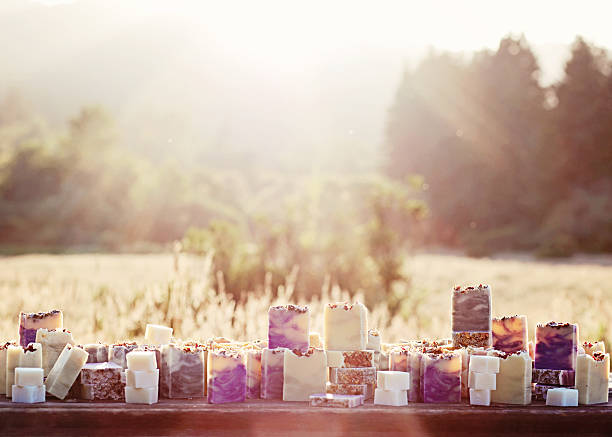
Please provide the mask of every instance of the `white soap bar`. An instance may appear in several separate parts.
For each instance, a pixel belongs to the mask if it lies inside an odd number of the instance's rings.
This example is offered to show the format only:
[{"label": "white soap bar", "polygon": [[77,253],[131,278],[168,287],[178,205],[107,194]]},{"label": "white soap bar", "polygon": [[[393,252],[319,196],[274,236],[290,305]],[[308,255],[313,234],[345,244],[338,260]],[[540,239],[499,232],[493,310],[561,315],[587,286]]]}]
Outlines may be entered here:
[{"label": "white soap bar", "polygon": [[546,405],[549,406],[559,406],[563,407],[574,406],[578,406],[578,390],[574,389],[564,388],[556,388],[547,390]]},{"label": "white soap bar", "polygon": [[373,350],[379,352],[381,351],[381,338],[379,333],[378,330],[373,328],[368,331],[368,335],[366,348],[370,350]]},{"label": "white soap bar", "polygon": [[88,358],[88,353],[80,348],[67,343],[64,348],[47,377],[46,382],[47,392],[60,399],[64,399],[80,373]]},{"label": "white soap bar", "polygon": [[326,350],[338,350],[342,351],[355,350],[365,350],[367,345],[367,309],[363,304],[359,303],[352,304],[344,303],[327,304],[324,309],[324,344]]},{"label": "white soap bar", "polygon": [[408,404],[407,391],[403,390],[384,390],[380,388],[375,388],[374,403],[376,405],[400,406],[404,406]]},{"label": "white soap bar", "polygon": [[479,355],[475,355],[470,357],[469,366],[469,372],[488,373],[499,373],[500,365],[500,358],[493,356]]},{"label": "white soap bar", "polygon": [[595,352],[591,355],[588,354],[578,355],[575,377],[575,387],[579,392],[579,403],[587,405],[602,403],[607,403],[609,399],[609,383],[610,361],[609,354],[604,354],[600,352]]},{"label": "white soap bar", "polygon": [[15,380],[15,368],[19,367],[24,352],[22,347],[18,345],[9,345],[6,350],[5,361],[5,393],[7,397],[10,397],[12,392],[12,386]]},{"label": "white soap bar", "polygon": [[146,371],[153,371],[157,369],[157,365],[155,353],[152,351],[131,351],[126,356],[127,366],[129,370]]},{"label": "white soap bar", "polygon": [[487,373],[469,372],[468,383],[468,387],[473,389],[480,390],[496,390],[496,374],[492,373]]},{"label": "white soap bar", "polygon": [[469,391],[470,404],[473,405],[485,406],[489,406],[491,401],[491,390],[481,390],[470,388]]},{"label": "white soap bar", "polygon": [[[526,405],[531,403],[532,397],[532,361],[527,351],[511,354],[507,354],[500,351],[488,351],[488,353],[500,358],[500,371],[497,375],[496,380],[496,390],[492,391],[491,396],[492,403],[503,403],[519,405]],[[470,362],[476,357],[471,356]]]},{"label": "white soap bar", "polygon": [[126,403],[152,404],[158,402],[158,387],[137,388],[126,386],[125,389],[125,397]]},{"label": "white soap bar", "polygon": [[147,324],[145,332],[145,343],[149,345],[162,345],[169,344],[173,333],[173,328],[162,326],[161,325]]},{"label": "white soap bar", "polygon": [[30,368],[16,367],[15,370],[15,385],[22,386],[38,386],[43,385],[43,375],[44,373],[42,368]]},{"label": "white soap bar", "polygon": [[127,369],[125,373],[125,377],[126,385],[130,387],[137,388],[145,388],[157,386],[159,385],[159,368],[152,371],[138,371]]},{"label": "white soap bar", "polygon": [[377,371],[377,387],[386,390],[410,390],[410,372],[392,371]]},{"label": "white soap bar", "polygon": [[325,350],[311,348],[305,353],[297,354],[290,350],[286,350],[284,356],[283,379],[283,401],[308,401],[310,395],[318,393],[324,393],[326,389],[326,383],[327,373],[326,364],[327,362]]},{"label": "white soap bar", "polygon": [[45,385],[39,385],[35,386],[31,385],[23,386],[16,385],[12,385],[12,402],[21,403],[38,403],[45,402]]}]

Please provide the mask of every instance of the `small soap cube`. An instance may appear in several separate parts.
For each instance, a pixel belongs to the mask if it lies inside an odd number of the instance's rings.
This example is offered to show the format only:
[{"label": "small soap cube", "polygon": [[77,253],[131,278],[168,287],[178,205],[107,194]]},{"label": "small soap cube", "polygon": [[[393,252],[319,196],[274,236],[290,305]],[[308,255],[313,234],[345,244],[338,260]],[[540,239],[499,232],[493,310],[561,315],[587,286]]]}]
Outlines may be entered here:
[{"label": "small soap cube", "polygon": [[364,350],[362,351],[327,351],[327,367],[345,367],[349,368],[368,367],[375,367],[374,356],[374,350]]},{"label": "small soap cube", "polygon": [[496,389],[496,373],[487,373],[469,372],[468,387],[472,389],[479,390],[487,390],[491,391]]},{"label": "small soap cube", "polygon": [[377,387],[386,390],[410,390],[410,372],[392,371],[377,371]]},{"label": "small soap cube", "polygon": [[153,371],[157,369],[157,363],[155,353],[152,351],[137,351],[139,350],[130,352],[126,355],[126,360],[128,369],[132,370],[149,371]]},{"label": "small soap cube", "polygon": [[326,350],[338,350],[342,351],[351,350],[365,350],[367,343],[367,309],[363,304],[359,303],[352,304],[346,303],[335,303],[333,304],[327,304],[324,309],[324,341]]},{"label": "small soap cube", "polygon": [[578,345],[578,326],[577,324],[551,322],[546,324],[539,324],[536,326],[535,365],[535,369],[571,370],[575,370]]},{"label": "small soap cube", "polygon": [[488,373],[499,373],[500,367],[500,359],[495,356],[478,355],[474,355],[470,357],[469,364],[469,372]]},{"label": "small soap cube", "polygon": [[374,396],[374,404],[377,405],[400,406],[404,406],[408,404],[407,391],[405,390],[385,390],[381,388],[376,388]]},{"label": "small soap cube", "polygon": [[126,386],[125,389],[125,403],[149,404],[153,404],[158,402],[158,386],[142,388],[137,388]]},{"label": "small soap cube", "polygon": [[553,389],[549,389],[547,393],[546,400],[546,405],[549,406],[562,406],[560,407],[578,406],[578,390],[574,389],[564,388],[557,388]]},{"label": "small soap cube", "polygon": [[330,381],[334,383],[345,384],[376,384],[376,367],[369,367],[367,368],[330,368]]},{"label": "small soap cube", "polygon": [[128,368],[125,372],[126,378],[126,385],[130,387],[137,388],[143,388],[154,387],[158,386],[159,382],[159,370],[157,369],[152,370],[148,371],[138,370],[132,370]]},{"label": "small soap cube", "polygon": [[161,325],[147,324],[145,331],[145,343],[149,345],[161,346],[170,343],[173,331],[173,328],[162,326]]},{"label": "small soap cube", "polygon": [[326,394],[314,394],[309,397],[311,406],[320,407],[347,408],[351,408],[363,405],[364,401],[364,397],[361,395],[352,395],[332,394],[328,393]]},{"label": "small soap cube", "polygon": [[38,403],[45,402],[45,385],[28,385],[26,386],[12,385],[12,391],[11,389],[12,398],[12,402],[19,403]]},{"label": "small soap cube", "polygon": [[22,386],[36,386],[43,385],[43,375],[44,373],[42,368],[28,368],[16,367],[15,370],[15,385]]},{"label": "small soap cube", "polygon": [[261,369],[262,373],[261,380],[261,397],[268,400],[277,399],[282,399],[284,375],[284,354],[287,349],[285,348],[272,349],[266,348],[262,350],[262,358]]},{"label": "small soap cube", "polygon": [[473,405],[485,406],[489,406],[491,401],[491,390],[481,390],[470,388],[469,393],[470,404]]},{"label": "small soap cube", "polygon": [[528,349],[527,332],[527,318],[523,315],[516,315],[505,317],[492,319],[492,340],[493,348],[499,350],[511,353]]},{"label": "small soap cube", "polygon": [[282,347],[290,349],[298,349],[302,351],[308,350],[309,346],[309,336],[310,314],[309,308],[305,306],[290,305],[270,306],[268,314],[269,319],[268,338],[268,347],[271,349]]},{"label": "small soap cube", "polygon": [[284,366],[283,401],[308,401],[311,394],[325,391],[326,387],[326,355],[324,350],[311,348],[305,353],[297,349],[293,351],[287,350],[284,355]]}]

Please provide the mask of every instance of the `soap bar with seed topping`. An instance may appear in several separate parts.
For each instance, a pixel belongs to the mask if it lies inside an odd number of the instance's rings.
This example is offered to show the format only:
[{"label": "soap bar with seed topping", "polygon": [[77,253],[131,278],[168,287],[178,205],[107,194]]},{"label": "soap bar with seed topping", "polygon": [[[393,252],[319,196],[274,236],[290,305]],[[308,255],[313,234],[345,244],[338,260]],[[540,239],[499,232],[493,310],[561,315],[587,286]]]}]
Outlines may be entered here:
[{"label": "soap bar with seed topping", "polygon": [[376,367],[368,367],[366,368],[330,368],[330,382],[341,384],[376,384]]},{"label": "soap bar with seed topping", "polygon": [[82,347],[88,354],[88,358],[87,363],[101,363],[109,361],[109,346],[105,344],[97,343],[83,345]]},{"label": "soap bar with seed topping", "polygon": [[261,396],[262,364],[262,349],[252,349],[247,351],[247,399],[259,399]]},{"label": "soap bar with seed topping", "polygon": [[38,386],[43,385],[43,372],[42,368],[34,368],[17,367],[15,370],[15,385],[22,386]]},{"label": "soap bar with seed topping", "polygon": [[262,371],[261,390],[261,397],[268,400],[277,399],[282,399],[284,374],[284,354],[287,349],[285,348],[272,349],[266,348],[262,350],[262,360],[261,367]]},{"label": "soap bar with seed topping", "polygon": [[327,304],[324,309],[324,341],[326,350],[338,350],[342,351],[351,350],[365,350],[367,345],[367,309],[363,304],[359,303],[350,304],[348,303],[336,303],[334,304]]},{"label": "soap bar with seed topping", "polygon": [[489,347],[491,343],[491,333],[487,331],[487,332],[452,332],[453,345],[456,347]]},{"label": "soap bar with seed topping", "polygon": [[454,287],[452,294],[452,332],[491,332],[491,291],[489,285],[481,285],[474,287]]},{"label": "soap bar with seed topping", "polygon": [[492,319],[492,342],[493,348],[499,350],[510,353],[524,350],[528,350],[527,331],[527,318],[523,315],[512,316]]},{"label": "soap bar with seed topping", "polygon": [[6,378],[7,376],[7,351],[9,346],[17,346],[17,344],[13,342],[7,342],[0,345],[0,394],[6,394],[7,388]]},{"label": "soap bar with seed topping", "polygon": [[126,358],[127,354],[139,348],[136,342],[125,342],[111,345],[109,352],[109,361],[119,365],[124,369],[128,368]]},{"label": "soap bar with seed topping", "polygon": [[209,403],[217,403],[244,402],[246,398],[246,360],[244,355],[241,351],[223,350],[209,350],[207,367],[208,377],[207,398]]},{"label": "soap bar with seed topping", "polygon": [[285,350],[284,360],[283,401],[308,401],[310,394],[324,392],[326,389],[326,378],[327,374],[326,369],[327,360],[325,350],[311,348],[306,352],[297,349],[293,351],[289,350]]},{"label": "soap bar with seed topping", "polygon": [[340,384],[329,382],[326,385],[326,393],[336,394],[357,395],[363,395],[365,400],[369,400],[373,398],[374,390],[374,384]]},{"label": "soap bar with seed topping", "polygon": [[367,343],[366,349],[372,350],[380,352],[381,350],[381,337],[379,331],[373,328],[368,330],[368,334]]},{"label": "soap bar with seed topping", "polygon": [[592,356],[587,354],[579,355],[577,359],[576,376],[576,388],[579,393],[579,403],[587,405],[603,403],[607,403],[609,399],[608,381],[610,369],[610,359],[609,354],[604,354],[600,352],[595,352]]},{"label": "soap bar with seed topping", "polygon": [[537,325],[535,335],[536,339],[535,352],[535,369],[571,370],[575,370],[578,344],[578,326],[577,324],[550,322],[551,323]]},{"label": "soap bar with seed topping", "polygon": [[410,373],[406,372],[398,371],[377,371],[377,382],[376,386],[384,390],[406,390],[406,391],[410,389]]},{"label": "soap bar with seed topping", "polygon": [[298,349],[304,351],[308,350],[309,344],[310,310],[305,306],[289,305],[271,306],[268,312],[269,321],[268,334],[268,347],[271,349],[282,347],[290,349]]},{"label": "soap bar with seed topping", "polygon": [[422,380],[423,400],[426,403],[457,403],[461,401],[461,356],[457,353],[451,352],[441,353],[442,354],[425,353],[422,358],[422,364],[423,376]]},{"label": "soap bar with seed topping", "polygon": [[88,387],[82,391],[82,398],[89,400],[124,400],[124,385],[121,380],[122,367],[116,364],[107,362],[101,363],[86,363],[81,370],[80,383]]},{"label": "soap bar with seed topping", "polygon": [[532,379],[532,383],[546,384],[550,385],[573,386],[575,382],[575,370],[564,370],[542,369],[533,369]]},{"label": "soap bar with seed topping", "polygon": [[374,396],[374,405],[400,406],[404,406],[408,404],[407,391],[405,390],[385,390],[381,388],[376,388]]},{"label": "soap bar with seed topping", "polygon": [[166,387],[161,391],[170,399],[182,399],[201,398],[205,396],[206,392],[207,371],[206,373],[207,352],[203,345],[193,344],[182,345],[168,344],[161,347],[161,358],[164,378],[159,382]]},{"label": "soap bar with seed topping", "polygon": [[36,342],[41,344],[42,348],[42,365],[45,377],[47,376],[66,344],[74,345],[73,335],[70,331],[63,329],[52,329],[40,328],[36,334]]},{"label": "soap bar with seed topping", "polygon": [[46,380],[46,388],[48,393],[60,399],[65,398],[87,360],[88,354],[81,348],[67,344],[64,348],[53,367],[49,373]]},{"label": "soap bar with seed topping", "polygon": [[593,342],[585,341],[587,342],[583,342],[581,346],[582,348],[581,352],[592,356],[595,352],[599,352],[603,354],[605,354],[605,343],[602,341],[597,341]]},{"label": "soap bar with seed topping", "polygon": [[346,367],[348,368],[353,367],[355,368],[360,367],[375,367],[374,356],[374,350],[352,351],[331,351],[331,350],[327,352],[327,367]]},{"label": "soap bar with seed topping", "polygon": [[[531,403],[532,393],[532,361],[527,351],[523,351],[510,354],[495,350],[489,350],[488,354],[499,358],[499,371],[496,378],[496,389],[490,393],[492,402],[521,405],[526,405]],[[473,355],[470,359],[474,359]]]},{"label": "soap bar with seed topping", "polygon": [[578,390],[566,388],[556,388],[554,389],[549,389],[547,393],[546,400],[546,405],[549,406],[561,406],[559,407],[578,406]]},{"label": "soap bar with seed topping", "polygon": [[362,395],[352,395],[332,394],[329,393],[325,394],[314,394],[309,397],[311,406],[319,407],[350,408],[357,407],[364,404],[364,399]]},{"label": "soap bar with seed topping", "polygon": [[40,403],[45,402],[45,385],[27,386],[12,385],[11,390],[12,402],[17,403]]},{"label": "soap bar with seed topping", "polygon": [[145,344],[155,346],[159,346],[171,343],[172,332],[173,334],[173,328],[152,324],[147,324],[145,330]]},{"label": "soap bar with seed topping", "polygon": [[41,328],[52,329],[63,329],[63,316],[61,310],[53,310],[48,312],[30,313],[21,312],[19,317],[20,321],[19,328],[19,344],[24,347],[36,341],[36,336],[37,330]]}]

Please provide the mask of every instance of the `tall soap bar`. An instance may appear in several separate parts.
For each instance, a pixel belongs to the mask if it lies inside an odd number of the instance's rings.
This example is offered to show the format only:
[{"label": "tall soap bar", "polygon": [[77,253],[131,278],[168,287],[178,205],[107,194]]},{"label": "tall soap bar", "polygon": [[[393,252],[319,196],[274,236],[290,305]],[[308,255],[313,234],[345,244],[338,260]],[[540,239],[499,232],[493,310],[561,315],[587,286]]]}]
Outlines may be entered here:
[{"label": "tall soap bar", "polygon": [[523,315],[516,315],[499,318],[492,318],[492,338],[493,348],[504,352],[511,353],[519,351],[528,350],[527,329],[527,318]]},{"label": "tall soap bar", "polygon": [[14,384],[15,376],[15,368],[20,367],[21,358],[24,354],[23,347],[19,345],[9,345],[6,349],[5,368],[5,393],[7,397],[11,397],[12,391],[12,385]]},{"label": "tall soap bar", "polygon": [[245,358],[242,352],[238,351],[224,350],[210,350],[208,353],[208,362],[207,366],[208,376],[208,381],[207,398],[209,403],[217,403],[244,402],[246,398],[246,371]]},{"label": "tall soap bar", "polygon": [[348,303],[334,303],[332,304],[327,304],[324,309],[324,341],[326,350],[365,350],[367,345],[367,334],[368,330],[367,321],[367,309],[363,304],[359,303],[350,304]]},{"label": "tall soap bar", "polygon": [[25,347],[29,344],[36,341],[36,333],[39,328],[54,329],[63,329],[63,316],[61,310],[53,310],[48,312],[30,313],[21,312],[19,318],[19,335],[20,339],[19,344]]},{"label": "tall soap bar", "polygon": [[73,335],[70,331],[63,329],[54,329],[40,328],[36,334],[36,342],[42,344],[42,365],[45,377],[46,377],[67,343],[73,345],[74,345]]},{"label": "tall soap bar", "polygon": [[252,399],[259,399],[261,396],[262,364],[262,349],[251,349],[246,351],[247,359],[247,398]]},{"label": "tall soap bar", "polygon": [[535,365],[535,369],[575,370],[578,345],[578,324],[550,322],[546,324],[539,324],[536,326]]},{"label": "tall soap bar", "polygon": [[477,346],[481,346],[485,347],[490,345],[491,337],[491,290],[489,286],[480,284],[478,287],[471,286],[463,288],[458,286],[453,289],[452,296],[452,311],[451,318],[453,345],[457,347]]},{"label": "tall soap bar", "polygon": [[425,353],[422,358],[423,377],[422,381],[423,389],[423,401],[426,403],[457,403],[461,402],[461,372],[462,370],[461,357],[458,353],[449,352],[439,354]]},{"label": "tall soap bar", "polygon": [[284,355],[284,364],[283,401],[308,401],[310,395],[325,392],[326,388],[327,370],[326,366],[327,362],[325,350],[310,348],[306,353],[298,349],[293,351],[287,350]]},{"label": "tall soap bar", "polygon": [[610,355],[599,352],[595,352],[592,356],[587,354],[582,354],[577,357],[576,377],[576,388],[579,393],[578,403],[587,405],[603,403],[607,403],[609,399],[609,389]]},{"label": "tall soap bar", "polygon": [[167,386],[161,391],[169,398],[189,399],[205,397],[206,392],[207,376],[206,368],[207,358],[207,352],[204,347],[195,344],[191,345],[183,345],[170,344],[162,346],[161,351],[162,368],[165,376],[159,382]]},{"label": "tall soap bar", "polygon": [[268,313],[269,322],[268,333],[268,347],[271,349],[282,347],[290,349],[298,349],[302,351],[307,351],[309,347],[309,337],[310,315],[309,307],[304,306],[290,305],[270,306]]},{"label": "tall soap bar", "polygon": [[262,350],[262,356],[261,369],[262,373],[261,386],[261,397],[268,400],[275,399],[282,399],[284,375],[284,354],[287,349],[285,348],[272,349],[266,348]]},{"label": "tall soap bar", "polygon": [[3,344],[0,344],[0,394],[7,394],[7,385],[6,381],[7,375],[7,351],[10,346],[17,346],[17,344],[13,342],[7,342]]},{"label": "tall soap bar", "polygon": [[67,344],[64,348],[53,367],[49,373],[46,380],[46,388],[48,393],[60,399],[64,399],[87,361],[88,353],[81,348]]},{"label": "tall soap bar", "polygon": [[532,393],[532,360],[527,351],[516,352],[511,354],[505,353],[501,351],[491,350],[488,355],[500,358],[499,363],[499,371],[496,378],[496,389],[491,392],[491,402],[520,405],[526,405],[531,403]]}]

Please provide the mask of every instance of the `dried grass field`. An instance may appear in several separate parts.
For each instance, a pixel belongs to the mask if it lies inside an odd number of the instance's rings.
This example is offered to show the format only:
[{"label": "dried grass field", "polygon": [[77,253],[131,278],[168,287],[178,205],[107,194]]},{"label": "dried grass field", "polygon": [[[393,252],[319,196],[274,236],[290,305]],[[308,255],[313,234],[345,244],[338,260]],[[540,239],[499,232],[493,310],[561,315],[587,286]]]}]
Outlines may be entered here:
[{"label": "dried grass field", "polygon": [[[142,337],[145,323],[164,323],[173,325],[177,337],[203,339],[213,336],[224,336],[239,340],[265,338],[267,330],[267,309],[270,304],[292,302],[311,305],[313,317],[311,330],[322,331],[322,305],[329,301],[363,298],[327,285],[308,302],[292,297],[296,277],[288,277],[275,298],[269,287],[258,293],[250,293],[243,303],[237,303],[226,293],[213,287],[210,259],[184,256],[179,261],[179,269],[175,271],[173,255],[29,255],[0,258],[0,340],[16,339],[18,314],[20,310],[32,312],[59,308],[64,311],[64,326],[72,331],[77,342],[112,341]],[[612,257],[585,257],[568,261],[548,262],[517,256],[494,259],[475,259],[445,254],[417,254],[406,261],[406,268],[412,279],[411,291],[401,298],[400,311],[392,318],[384,301],[370,308],[370,326],[380,327],[385,342],[418,337],[449,337],[450,288],[456,284],[487,282],[493,287],[493,315],[527,314],[531,336],[536,322],[553,320],[579,322],[581,339],[612,339]]]}]

